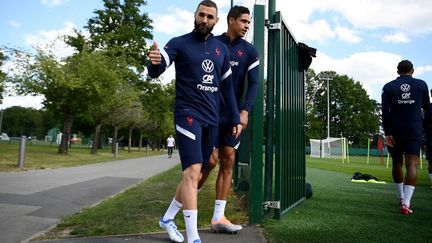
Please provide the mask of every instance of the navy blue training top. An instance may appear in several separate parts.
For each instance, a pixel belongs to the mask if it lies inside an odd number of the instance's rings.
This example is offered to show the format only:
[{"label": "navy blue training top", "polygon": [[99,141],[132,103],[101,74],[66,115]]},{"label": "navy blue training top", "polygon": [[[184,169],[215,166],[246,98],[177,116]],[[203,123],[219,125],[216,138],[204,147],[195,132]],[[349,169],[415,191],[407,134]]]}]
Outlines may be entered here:
[{"label": "navy blue training top", "polygon": [[231,78],[232,71],[230,67],[229,52],[225,45],[211,35],[206,39],[199,33],[192,31],[190,33],[171,39],[161,51],[162,61],[160,65],[148,64],[148,73],[151,78],[158,78],[174,61],[176,73],[176,92],[174,116],[189,115],[196,117],[208,125],[217,126],[219,122],[220,97],[222,96],[229,106],[227,112],[231,114],[230,119],[232,125],[240,124],[239,115],[235,100]]},{"label": "navy blue training top", "polygon": [[385,135],[391,135],[396,137],[421,139],[422,135],[422,110],[427,111],[429,104],[429,94],[427,84],[422,80],[414,78],[408,75],[402,75],[396,79],[386,84],[385,84],[382,90],[382,118]]},{"label": "navy blue training top", "polygon": [[423,125],[425,136],[426,142],[430,145],[428,146],[432,145],[432,108],[432,104],[429,104],[429,108],[424,112],[424,116]]},{"label": "navy blue training top", "polygon": [[[229,37],[226,33],[215,37],[223,42],[228,48],[230,52],[230,56],[232,73],[232,81],[237,104],[239,111],[245,110],[250,112],[251,110],[257,94],[258,83],[259,79],[259,54],[256,48],[252,44],[241,38],[237,38],[231,42]],[[226,101],[225,103],[223,99],[221,102],[221,123],[226,123],[229,117]],[[248,80],[246,95],[244,92],[246,75]],[[244,102],[242,104],[241,101],[245,94]]]}]

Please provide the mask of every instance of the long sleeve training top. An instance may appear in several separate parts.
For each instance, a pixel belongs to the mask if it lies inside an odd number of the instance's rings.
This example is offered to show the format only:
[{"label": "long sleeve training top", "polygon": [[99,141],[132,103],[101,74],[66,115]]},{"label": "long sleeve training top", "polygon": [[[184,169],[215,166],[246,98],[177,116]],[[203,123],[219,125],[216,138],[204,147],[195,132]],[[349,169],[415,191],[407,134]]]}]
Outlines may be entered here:
[{"label": "long sleeve training top", "polygon": [[230,123],[233,125],[239,124],[239,114],[235,99],[232,83],[229,52],[226,46],[211,35],[206,39],[197,32],[193,32],[171,39],[161,51],[162,61],[160,65],[148,64],[148,73],[151,78],[158,78],[174,61],[176,73],[176,95],[174,116],[191,115],[198,118],[207,125],[217,126],[219,122],[219,114],[221,97],[228,104],[227,113],[230,114]]},{"label": "long sleeve training top", "polygon": [[390,135],[402,138],[413,138],[417,139],[422,137],[422,110],[427,111],[430,102],[427,84],[422,80],[414,78],[408,75],[401,75],[400,77],[384,85],[382,92],[382,118],[385,135]]},{"label": "long sleeve training top", "polygon": [[[229,37],[225,33],[215,37],[223,42],[228,48],[230,52],[230,60],[232,72],[232,81],[237,104],[239,111],[245,110],[250,112],[256,97],[259,78],[259,54],[256,48],[252,44],[241,38],[236,39],[231,42]],[[221,123],[226,123],[230,116],[227,104],[223,99],[221,102]],[[245,94],[245,85],[247,85],[247,89]],[[245,81],[247,75],[247,84]]]}]

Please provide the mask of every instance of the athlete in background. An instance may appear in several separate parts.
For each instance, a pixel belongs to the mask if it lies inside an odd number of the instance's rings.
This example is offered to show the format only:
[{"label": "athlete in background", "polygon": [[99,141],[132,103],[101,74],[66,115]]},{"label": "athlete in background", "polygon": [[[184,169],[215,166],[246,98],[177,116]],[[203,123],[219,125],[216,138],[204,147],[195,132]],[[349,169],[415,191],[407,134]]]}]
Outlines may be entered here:
[{"label": "athlete in background", "polygon": [[[400,76],[394,80],[384,85],[382,92],[382,117],[385,136],[385,140],[393,162],[392,173],[393,179],[396,186],[397,196],[400,206],[400,212],[403,214],[410,214],[414,212],[411,209],[411,199],[415,189],[417,178],[417,168],[419,161],[419,155],[422,142],[423,123],[422,110],[427,112],[430,101],[427,84],[422,80],[413,78],[412,75],[414,71],[413,64],[407,60],[402,60],[397,67],[397,71]],[[405,158],[406,173],[405,178],[402,169],[404,158]]]}]

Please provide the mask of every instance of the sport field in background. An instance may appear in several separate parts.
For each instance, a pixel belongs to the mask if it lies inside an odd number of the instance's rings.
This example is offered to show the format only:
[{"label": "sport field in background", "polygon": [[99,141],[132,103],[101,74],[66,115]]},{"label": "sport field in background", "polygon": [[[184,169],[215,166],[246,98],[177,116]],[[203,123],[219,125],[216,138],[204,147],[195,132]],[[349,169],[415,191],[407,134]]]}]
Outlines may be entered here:
[{"label": "sport field in background", "polygon": [[[350,182],[351,174],[307,167],[307,180],[312,184],[313,194],[311,198],[304,201],[281,220],[266,220],[263,224],[265,236],[270,242],[389,242],[393,243],[400,242],[432,242],[432,192],[428,185],[417,186],[412,200],[414,214],[408,215],[401,215],[396,200],[394,185],[390,183],[386,184],[358,183]],[[368,167],[362,166],[357,170],[366,172]],[[330,163],[333,170],[336,168]],[[325,160],[320,162],[327,163]]]},{"label": "sport field in background", "polygon": [[[392,183],[392,177],[391,172],[392,168],[392,164],[391,157],[389,160],[388,169],[386,165],[387,159],[385,156],[383,164],[380,163],[379,157],[369,157],[369,164],[367,164],[367,156],[350,156],[350,161],[348,164],[346,158],[343,164],[341,159],[332,159],[310,158],[308,155],[306,158],[306,168],[314,168],[323,169],[331,171],[351,174],[351,176],[356,172],[366,173],[372,175],[376,177],[380,180],[386,181],[388,183]],[[417,185],[430,185],[430,181],[428,173],[428,162],[425,158],[422,161],[422,166],[418,165],[418,178]],[[307,173],[306,177],[309,179],[309,175]]]}]

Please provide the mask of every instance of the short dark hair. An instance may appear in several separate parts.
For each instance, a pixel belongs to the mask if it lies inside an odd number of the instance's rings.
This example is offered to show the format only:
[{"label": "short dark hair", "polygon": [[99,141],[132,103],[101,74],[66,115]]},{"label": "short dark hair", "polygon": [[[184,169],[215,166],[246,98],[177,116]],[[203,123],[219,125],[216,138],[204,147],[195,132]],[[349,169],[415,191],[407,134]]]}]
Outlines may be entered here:
[{"label": "short dark hair", "polygon": [[197,9],[198,11],[199,6],[203,5],[204,6],[208,7],[212,7],[216,9],[217,12],[218,10],[218,8],[216,3],[210,0],[203,0],[198,4]]},{"label": "short dark hair", "polygon": [[242,14],[246,14],[250,15],[250,13],[249,9],[243,6],[234,5],[230,10],[227,16],[227,23],[229,23],[229,19],[231,18],[238,19]]},{"label": "short dark hair", "polygon": [[402,74],[411,72],[412,70],[413,72],[413,64],[408,60],[403,60],[400,62],[399,63],[397,67],[398,73],[402,73]]}]

